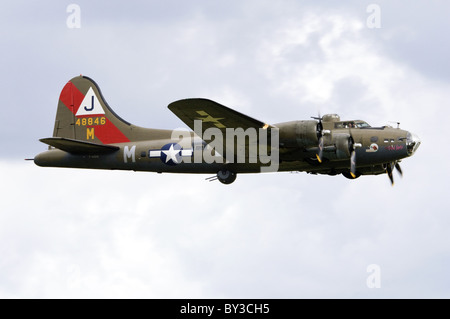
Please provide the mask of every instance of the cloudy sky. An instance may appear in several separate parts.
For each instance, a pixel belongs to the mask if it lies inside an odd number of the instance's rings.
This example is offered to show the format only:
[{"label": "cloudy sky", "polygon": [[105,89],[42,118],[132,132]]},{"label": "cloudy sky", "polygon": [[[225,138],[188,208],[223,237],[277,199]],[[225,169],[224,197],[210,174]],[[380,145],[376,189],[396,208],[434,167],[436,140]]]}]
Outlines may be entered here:
[{"label": "cloudy sky", "polygon": [[[4,1],[0,2],[1,89],[0,214],[0,298],[405,298],[450,298],[450,217],[446,209],[449,169],[446,161],[450,154],[445,145],[445,126],[450,117],[450,46],[448,37],[450,5],[447,1],[285,1],[271,0],[219,1],[95,1]],[[379,126],[395,121],[419,136],[423,143],[416,154],[402,162],[404,178],[397,176],[394,188],[386,176],[364,176],[352,182],[340,176],[314,176],[303,173],[273,173],[239,176],[231,186],[203,180],[206,176],[41,168],[23,160],[47,149],[38,139],[51,136],[59,93],[66,82],[81,73],[96,80],[111,107],[126,120],[139,126],[171,129],[185,126],[166,106],[181,98],[206,97],[268,123],[307,119],[318,114],[339,113],[345,119],[358,118]],[[72,11],[67,9],[72,2],[80,8],[79,28],[73,28]]]}]

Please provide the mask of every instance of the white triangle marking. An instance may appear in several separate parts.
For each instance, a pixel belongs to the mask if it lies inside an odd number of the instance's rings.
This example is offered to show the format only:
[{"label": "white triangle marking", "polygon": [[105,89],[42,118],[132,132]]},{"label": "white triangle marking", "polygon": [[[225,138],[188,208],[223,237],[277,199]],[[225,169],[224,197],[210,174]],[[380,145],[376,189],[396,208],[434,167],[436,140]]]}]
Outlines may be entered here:
[{"label": "white triangle marking", "polygon": [[83,100],[76,114],[76,116],[90,115],[94,115],[105,114],[105,113],[92,87],[90,87]]}]

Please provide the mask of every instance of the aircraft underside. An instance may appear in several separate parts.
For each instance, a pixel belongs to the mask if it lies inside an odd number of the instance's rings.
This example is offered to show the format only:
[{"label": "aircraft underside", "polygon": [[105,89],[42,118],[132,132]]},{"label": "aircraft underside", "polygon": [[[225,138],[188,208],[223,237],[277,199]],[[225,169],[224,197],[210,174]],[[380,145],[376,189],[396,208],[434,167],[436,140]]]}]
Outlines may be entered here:
[{"label": "aircraft underside", "polygon": [[[75,155],[57,149],[53,149],[37,155],[34,159],[35,163],[40,166],[95,169],[122,170],[143,171],[161,173],[182,173],[205,174],[222,174],[222,176],[228,172],[235,176],[237,174],[269,172],[305,172],[313,174],[318,174],[335,175],[342,174],[346,177],[350,178],[349,173],[349,165],[348,160],[334,161],[319,163],[313,158],[307,158],[302,160],[290,161],[281,161],[276,167],[272,167],[268,164],[264,165],[260,163],[222,163],[224,159],[217,159],[217,162],[209,163],[205,162],[197,163],[182,162],[175,164],[146,156],[141,157],[135,154],[129,157],[124,155],[120,152],[117,154],[93,155]],[[379,165],[370,165],[358,167],[358,176],[368,174],[373,175],[385,173],[387,168],[380,163]]]}]

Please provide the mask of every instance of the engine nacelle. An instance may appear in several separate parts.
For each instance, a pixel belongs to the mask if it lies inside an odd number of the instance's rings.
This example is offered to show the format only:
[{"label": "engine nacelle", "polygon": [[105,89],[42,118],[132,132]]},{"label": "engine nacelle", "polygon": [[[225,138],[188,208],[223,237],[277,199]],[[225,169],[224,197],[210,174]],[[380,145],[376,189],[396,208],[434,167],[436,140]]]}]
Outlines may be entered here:
[{"label": "engine nacelle", "polygon": [[317,146],[318,142],[318,122],[313,120],[309,120],[305,121],[295,121],[278,124],[274,125],[279,128],[279,135],[280,145],[287,147],[293,147],[307,148]]},{"label": "engine nacelle", "polygon": [[347,133],[333,133],[332,138],[332,143],[335,145],[336,149],[335,154],[331,153],[331,152],[325,156],[331,159],[337,159],[337,160],[350,158],[352,150],[353,144],[352,137]]}]

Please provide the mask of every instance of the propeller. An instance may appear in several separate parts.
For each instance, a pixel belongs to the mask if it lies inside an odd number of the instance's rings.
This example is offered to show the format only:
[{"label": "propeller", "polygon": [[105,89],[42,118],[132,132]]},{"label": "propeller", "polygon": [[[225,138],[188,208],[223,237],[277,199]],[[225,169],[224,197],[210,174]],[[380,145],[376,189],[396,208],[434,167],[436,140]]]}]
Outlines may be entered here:
[{"label": "propeller", "polygon": [[390,163],[388,163],[386,169],[388,176],[391,182],[391,185],[394,185],[394,181],[392,171],[394,166],[392,162]]},{"label": "propeller", "polygon": [[320,136],[319,138],[318,153],[316,154],[317,160],[320,162],[318,163],[322,163],[323,149],[323,136]]},{"label": "propeller", "polygon": [[310,117],[317,120],[318,120],[317,128],[318,146],[318,152],[316,153],[316,157],[319,163],[322,163],[323,158],[324,140],[324,135],[330,133],[329,130],[325,130],[323,129],[322,120],[323,119],[320,115],[320,112],[318,117]]},{"label": "propeller", "polygon": [[398,161],[394,161],[396,162],[391,162],[386,164],[386,171],[390,180],[392,186],[394,185],[393,170],[396,169],[401,177],[403,177],[403,173]]},{"label": "propeller", "polygon": [[351,153],[350,160],[350,173],[353,178],[356,178],[356,153],[354,147]]},{"label": "propeller", "polygon": [[351,129],[349,127],[349,132],[350,138],[349,142],[351,151],[350,160],[350,176],[351,174],[352,178],[356,178],[360,175],[357,175],[356,170],[356,148],[361,147],[362,147],[362,144],[360,143],[355,143],[353,137],[351,133]]},{"label": "propeller", "polygon": [[403,177],[403,173],[398,161],[395,162],[395,167],[399,173],[401,177]]}]

